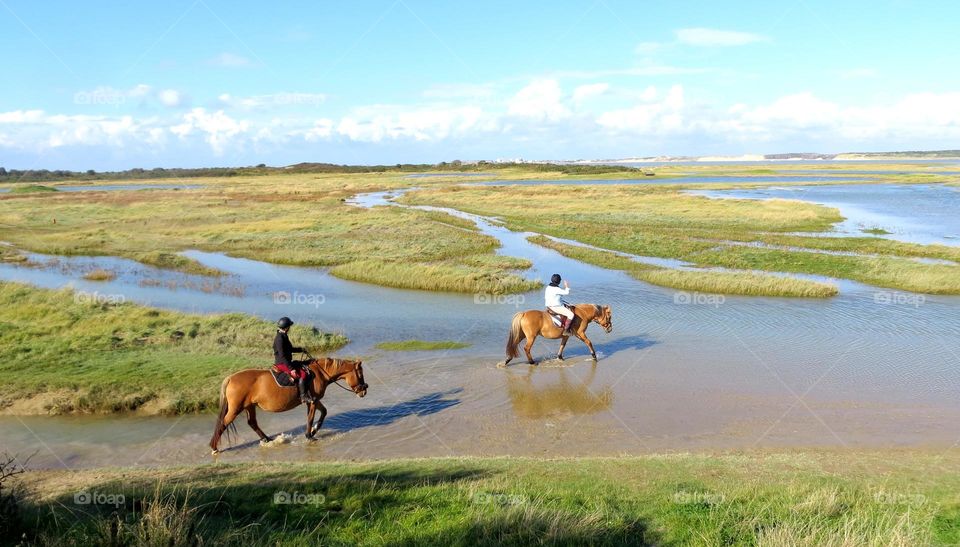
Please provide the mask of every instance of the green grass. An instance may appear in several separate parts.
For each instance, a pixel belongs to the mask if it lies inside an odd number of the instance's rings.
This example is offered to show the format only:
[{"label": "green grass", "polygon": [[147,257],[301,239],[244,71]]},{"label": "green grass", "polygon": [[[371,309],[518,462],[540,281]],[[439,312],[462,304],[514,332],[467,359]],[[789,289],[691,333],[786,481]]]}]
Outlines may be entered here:
[{"label": "green grass", "polygon": [[21,185],[15,186],[10,189],[10,194],[46,193],[59,192],[57,188],[48,186],[33,184]]},{"label": "green grass", "polygon": [[[22,509],[22,531],[35,544],[80,545],[112,544],[329,545],[755,545],[828,546],[956,544],[960,539],[960,467],[956,454],[936,452],[849,452],[822,453],[697,455],[562,459],[482,458],[399,460],[362,463],[308,463],[207,465],[187,468],[30,472],[22,482],[29,495]],[[125,496],[120,506],[76,505],[73,497],[79,492]],[[285,496],[306,503],[274,503]]]},{"label": "green grass", "polygon": [[528,240],[541,246],[552,249],[567,257],[610,269],[623,270],[635,278],[655,285],[689,291],[709,293],[755,296],[768,296],[822,298],[838,295],[837,286],[827,283],[779,276],[748,273],[684,270],[674,270],[637,262],[626,256],[604,250],[587,248],[559,242],[544,236],[530,236]]},{"label": "green grass", "polygon": [[523,290],[531,286],[512,270],[521,269],[516,261],[496,257],[497,239],[480,233],[472,223],[441,212],[412,210],[395,207],[359,208],[344,201],[357,193],[437,183],[403,178],[403,174],[366,174],[306,174],[243,176],[195,180],[200,188],[179,191],[163,190],[148,192],[61,192],[54,196],[18,195],[0,200],[0,241],[9,241],[21,249],[56,255],[109,255],[125,257],[161,267],[208,275],[219,273],[177,253],[191,248],[286,265],[332,267],[334,275],[357,281],[424,290],[495,293],[507,290]]},{"label": "green grass", "polygon": [[[869,237],[831,238],[797,235],[790,232],[823,232],[842,219],[836,209],[793,200],[716,200],[683,193],[684,186],[649,185],[643,186],[612,185],[571,187],[546,185],[533,187],[441,187],[409,192],[400,199],[402,203],[448,207],[486,216],[502,217],[509,229],[539,233],[580,242],[601,248],[634,255],[681,259],[699,266],[805,274],[849,279],[883,287],[935,294],[960,294],[960,265],[920,263],[909,258],[934,258],[960,262],[960,249],[943,245],[920,245]],[[835,286],[809,281],[745,273],[692,272],[664,273],[623,263],[623,259],[591,255],[583,251],[567,251],[569,256],[600,265],[612,261],[636,277],[658,284],[679,288],[702,287],[707,290],[735,294],[829,296],[836,293]],[[798,249],[767,249],[730,245],[729,241],[794,247]],[[839,256],[810,251],[840,251],[860,256]]]},{"label": "green grass", "polygon": [[[216,407],[221,379],[231,372],[250,367],[266,367],[272,360],[273,323],[242,314],[200,315],[167,311],[121,302],[122,295],[39,289],[16,283],[0,282],[0,372],[5,378],[0,406],[5,412],[23,414],[143,411],[159,413],[177,413],[207,410]],[[291,333],[292,340],[318,354],[341,347],[349,341],[340,334],[323,333],[308,326],[295,325]]]},{"label": "green grass", "polygon": [[466,343],[451,341],[435,341],[413,340],[407,340],[403,341],[387,341],[376,344],[376,348],[389,351],[420,351],[443,350],[452,350],[470,347],[470,343]]},{"label": "green grass", "polygon": [[882,228],[878,227],[867,228],[861,229],[861,232],[873,235],[888,235],[892,233]]}]

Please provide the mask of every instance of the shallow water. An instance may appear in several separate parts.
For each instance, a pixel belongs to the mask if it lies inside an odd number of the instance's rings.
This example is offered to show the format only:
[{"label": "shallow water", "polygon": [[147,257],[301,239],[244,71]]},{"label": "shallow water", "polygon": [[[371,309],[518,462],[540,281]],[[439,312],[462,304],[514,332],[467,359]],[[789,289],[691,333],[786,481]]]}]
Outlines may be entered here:
[{"label": "shallow water", "polygon": [[641,178],[617,179],[548,179],[494,180],[472,183],[465,183],[465,185],[492,186],[512,185],[525,186],[550,185],[620,185],[651,184],[690,184],[713,183],[734,183],[743,182],[762,183],[795,182],[795,183],[861,181],[868,180],[861,176],[831,175],[827,175],[761,176],[686,176],[668,177],[648,176]]},{"label": "shallow water", "polygon": [[697,190],[690,193],[716,198],[761,199],[793,199],[822,204],[839,209],[845,220],[836,226],[833,235],[850,236],[865,236],[863,229],[880,228],[892,233],[877,236],[907,242],[927,244],[960,245],[960,192],[956,188],[940,185],[905,185],[872,184],[866,185],[812,186],[771,187],[752,189],[712,190]]},{"label": "shallow water", "polygon": [[[542,279],[557,270],[571,281],[574,301],[610,304],[615,328],[609,335],[593,325],[588,331],[601,357],[598,363],[589,362],[586,346],[572,339],[564,362],[551,360],[559,342],[539,339],[533,349],[540,366],[519,363],[498,369],[510,319],[517,310],[542,307],[541,291],[509,296],[465,295],[391,289],[336,279],[320,269],[280,266],[192,250],[186,255],[229,273],[218,288],[200,285],[204,278],[160,270],[121,259],[105,257],[31,258],[46,268],[0,264],[0,279],[20,280],[51,288],[71,284],[90,298],[121,298],[190,312],[240,311],[268,318],[289,315],[299,323],[345,332],[353,341],[337,355],[363,357],[370,392],[364,400],[333,388],[324,400],[331,411],[319,442],[309,443],[302,439],[303,409],[280,415],[259,414],[262,427],[270,434],[285,431],[295,436],[292,443],[267,448],[257,446],[253,432],[240,419],[238,447],[219,456],[221,461],[352,458],[443,455],[543,455],[613,454],[757,447],[827,447],[950,446],[957,440],[960,410],[960,298],[919,295],[843,283],[839,297],[822,300],[696,295],[648,285],[623,274],[582,264],[531,243],[489,220],[458,212],[504,243],[499,253],[529,258],[536,266],[524,275]],[[30,464],[39,467],[182,464],[211,461],[206,445],[215,419],[212,415],[175,417],[0,417],[0,435],[7,450],[21,454],[37,452]],[[411,338],[472,342],[468,349],[433,352],[388,352],[375,349],[376,342]],[[107,282],[82,281],[83,273],[97,267],[118,270],[117,278]],[[361,196],[356,202],[372,206],[397,193]],[[268,364],[271,348],[264,348],[264,365]]]},{"label": "shallow water", "polygon": [[[203,187],[203,185],[195,184],[117,184],[113,185],[58,185],[52,187],[63,192],[100,191],[116,191],[161,189],[172,190],[194,189]],[[0,188],[0,193],[8,193],[12,188]]]}]

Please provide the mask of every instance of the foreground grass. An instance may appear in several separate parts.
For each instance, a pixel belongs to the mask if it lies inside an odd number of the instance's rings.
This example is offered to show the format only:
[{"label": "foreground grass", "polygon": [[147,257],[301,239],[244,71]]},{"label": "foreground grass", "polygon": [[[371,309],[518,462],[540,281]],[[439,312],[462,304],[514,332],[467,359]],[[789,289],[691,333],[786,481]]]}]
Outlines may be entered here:
[{"label": "foreground grass", "polygon": [[836,295],[839,289],[833,284],[779,276],[734,272],[679,270],[664,268],[637,262],[626,256],[603,250],[562,243],[544,236],[530,236],[528,240],[541,246],[552,249],[567,257],[610,269],[623,270],[635,278],[656,285],[688,291],[721,294],[818,298],[824,298]]},{"label": "foreground grass", "polygon": [[466,343],[451,341],[435,341],[413,340],[408,340],[404,341],[387,341],[376,344],[376,348],[389,351],[415,351],[446,350],[461,349],[470,347],[470,343]]},{"label": "foreground grass", "polygon": [[496,293],[526,290],[537,285],[516,274],[518,262],[493,259],[498,240],[478,232],[472,224],[443,213],[402,209],[395,207],[358,208],[345,202],[356,193],[436,183],[404,178],[403,174],[301,174],[192,179],[200,188],[185,190],[156,190],[148,192],[65,192],[0,196],[0,241],[8,241],[22,249],[56,255],[115,255],[162,267],[209,275],[219,273],[177,254],[186,249],[197,249],[286,265],[331,267],[334,274],[350,280],[407,288],[475,293]]},{"label": "foreground grass", "polygon": [[[954,544],[960,540],[960,463],[955,453],[869,452],[692,455],[544,460],[484,458],[401,460],[366,463],[305,463],[222,465],[160,470],[137,469],[28,473],[23,482],[28,494],[21,510],[20,529],[32,544],[85,545],[91,544],[174,545],[204,544],[255,545],[359,544],[364,545],[525,545],[529,544],[592,545],[749,545],[834,546]],[[78,505],[74,495],[82,493],[124,496],[117,505]]]},{"label": "foreground grass", "polygon": [[[960,248],[938,245],[918,245],[868,237],[830,238],[799,235],[795,233],[829,231],[834,223],[842,220],[837,210],[815,204],[788,200],[717,200],[684,193],[684,186],[655,185],[633,186],[619,185],[570,187],[544,185],[532,187],[488,186],[429,188],[405,194],[399,201],[410,204],[448,207],[503,219],[510,229],[535,232],[629,254],[680,259],[698,266],[806,274],[849,279],[878,286],[934,294],[960,294],[960,266],[953,264],[930,264],[914,260],[922,257],[960,262]],[[680,288],[739,294],[789,294],[800,296],[830,296],[826,287],[793,285],[789,279],[774,281],[765,276],[730,275],[744,277],[740,282],[731,276],[659,272],[631,266],[620,268],[653,283]],[[737,244],[752,243],[785,248],[771,249]],[[857,256],[840,256],[832,252],[852,253]]]},{"label": "foreground grass", "polygon": [[[143,411],[169,413],[200,411],[216,407],[221,379],[230,372],[250,367],[264,367],[270,363],[274,326],[269,322],[242,314],[202,315],[180,313],[131,304],[111,303],[67,290],[39,289],[16,283],[0,282],[0,372],[5,378],[0,407],[6,412],[25,414],[48,413]],[[316,354],[341,347],[349,341],[342,335],[325,333],[311,328],[295,326],[290,337]]]}]

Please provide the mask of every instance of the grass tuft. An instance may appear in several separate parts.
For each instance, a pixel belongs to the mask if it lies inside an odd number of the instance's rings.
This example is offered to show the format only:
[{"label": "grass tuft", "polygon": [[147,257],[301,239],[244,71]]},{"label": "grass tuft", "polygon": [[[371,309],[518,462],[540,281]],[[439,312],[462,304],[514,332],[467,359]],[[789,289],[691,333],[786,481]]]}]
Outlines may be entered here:
[{"label": "grass tuft", "polygon": [[443,350],[452,350],[470,347],[472,344],[452,341],[435,341],[413,340],[406,340],[404,341],[387,341],[376,344],[377,349],[392,351],[420,351]]}]

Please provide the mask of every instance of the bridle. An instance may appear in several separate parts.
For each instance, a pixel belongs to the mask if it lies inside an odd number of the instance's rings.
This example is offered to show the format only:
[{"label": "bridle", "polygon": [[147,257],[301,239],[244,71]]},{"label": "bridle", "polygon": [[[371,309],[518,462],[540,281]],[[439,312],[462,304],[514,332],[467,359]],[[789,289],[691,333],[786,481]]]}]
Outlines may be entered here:
[{"label": "bridle", "polygon": [[[319,363],[319,359],[314,358],[312,355],[305,351],[303,352],[312,362],[317,363],[317,370],[322,378],[328,385],[332,384],[344,390],[356,395],[361,391],[368,389],[369,386],[360,378],[359,373],[357,374],[359,382],[356,387],[352,389],[339,383],[341,379],[333,380],[326,372]],[[339,369],[343,362],[341,359],[331,359],[337,367]]]}]

